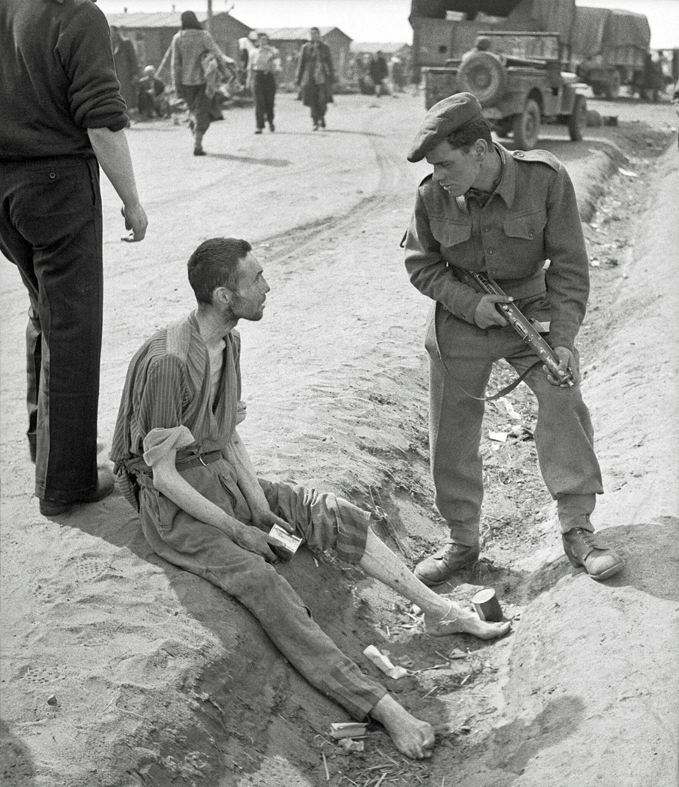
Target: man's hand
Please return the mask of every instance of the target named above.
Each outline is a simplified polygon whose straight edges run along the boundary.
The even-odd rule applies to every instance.
[[[278,525],[288,532],[294,534],[296,530],[294,526],[290,524],[283,519],[272,512],[267,503],[265,508],[264,505],[254,505],[250,503],[249,504],[253,524],[258,528],[268,533],[274,524]]]
[[[477,326],[482,329],[486,329],[495,326],[505,326],[508,322],[496,308],[495,304],[500,303],[508,303],[513,301],[512,296],[500,295],[484,294],[481,299],[476,309],[474,316],[474,321]]]
[[[572,383],[577,386],[580,382],[580,374],[577,362],[573,353],[568,349],[564,347],[555,347],[554,351],[559,361],[559,370],[565,374],[570,371]],[[556,378],[549,371],[546,366],[543,366],[550,384],[562,387],[568,387],[570,383],[564,381]]]
[[[274,563],[279,562],[279,558],[270,547],[267,541],[267,535],[263,532],[255,527],[244,525],[239,523],[241,527],[237,527],[231,535],[232,540],[240,547],[255,554],[262,556],[267,562]]]
[[[148,224],[148,220],[145,212],[140,203],[134,205],[121,208],[121,213],[125,220],[125,228],[131,231],[131,236],[120,238],[126,242],[138,242],[144,239]]]

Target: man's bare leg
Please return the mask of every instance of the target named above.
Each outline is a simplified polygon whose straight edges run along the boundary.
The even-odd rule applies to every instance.
[[[358,565],[370,576],[379,580],[421,608],[425,615],[425,624],[432,633],[436,633],[437,628],[447,634],[458,633],[468,633],[483,639],[492,639],[504,635],[509,630],[510,622],[490,623],[480,620],[476,614],[439,595],[423,584],[381,540],[369,528],[364,553]]]
[[[407,711],[389,694],[385,694],[370,711],[370,715],[384,726],[397,749],[406,756],[416,759],[430,758],[435,741],[434,731],[430,724],[414,717]]]

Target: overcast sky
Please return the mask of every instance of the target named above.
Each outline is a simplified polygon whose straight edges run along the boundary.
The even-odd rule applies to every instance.
[[[399,42],[412,43],[412,29],[409,24],[410,0],[213,0],[213,12],[230,10],[235,17],[251,27],[337,26],[355,41],[366,42]],[[651,46],[655,48],[679,48],[679,0],[577,0],[578,5],[627,9],[646,14],[649,19],[652,33]],[[178,10],[207,10],[207,0],[98,0],[98,4],[105,13],[128,11],[165,11]]]

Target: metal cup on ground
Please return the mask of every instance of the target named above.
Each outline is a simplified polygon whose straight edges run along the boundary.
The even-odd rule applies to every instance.
[[[477,613],[482,620],[489,622],[500,622],[503,618],[503,612],[493,588],[484,588],[476,593],[472,599],[472,603]]]

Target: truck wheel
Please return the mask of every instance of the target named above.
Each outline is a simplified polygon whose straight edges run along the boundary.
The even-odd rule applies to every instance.
[[[621,85],[621,78],[620,74],[617,70],[612,73],[611,80],[607,83],[604,94],[606,99],[613,100],[618,97]]]
[[[540,109],[536,101],[532,99],[528,99],[522,112],[514,116],[513,127],[513,131],[514,141],[517,148],[525,150],[532,150],[538,142],[541,117]]]
[[[483,107],[494,103],[506,90],[506,75],[503,64],[497,56],[490,52],[483,51],[474,53],[461,63],[457,77],[457,90],[473,93]]]
[[[574,101],[572,113],[568,118],[568,126],[570,137],[572,141],[582,141],[587,123],[587,108],[585,96],[580,95],[576,95]]]

